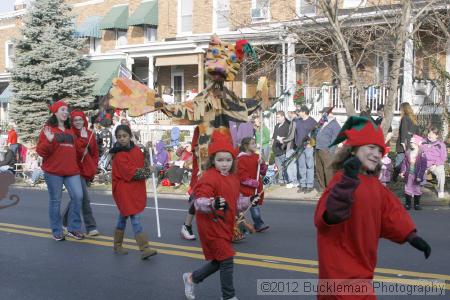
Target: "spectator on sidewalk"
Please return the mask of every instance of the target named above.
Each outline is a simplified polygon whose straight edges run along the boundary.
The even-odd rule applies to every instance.
[[[39,182],[39,180],[44,178],[44,173],[41,168],[42,159],[41,159],[35,151],[30,151],[30,152],[27,157],[25,166],[24,171],[25,174],[30,178],[29,181],[30,184],[35,185]]]
[[[376,120],[375,118],[375,123],[380,127],[384,118],[384,105],[382,104],[380,104],[377,109],[377,114],[378,116]],[[388,132],[385,138],[385,142],[388,146],[393,135],[393,133],[392,126],[390,126],[388,130]]]
[[[266,125],[264,124],[263,120],[261,121],[259,117],[255,117],[253,121],[255,138],[257,144],[258,150],[260,149],[261,137],[260,138],[261,132],[261,122],[263,127],[262,134],[262,155],[260,155],[264,161],[268,161],[269,160],[270,150],[270,132]]]
[[[247,121],[249,122],[239,122],[229,121],[230,132],[232,137],[233,142],[233,146],[236,148],[240,146],[242,139],[246,137],[253,137],[254,135],[254,128],[253,124],[251,120]]]
[[[405,157],[405,153],[409,148],[411,139],[413,135],[417,133],[417,120],[415,115],[411,106],[408,102],[403,102],[400,106],[400,114],[401,118],[400,121],[399,132],[396,145],[396,153],[397,151],[392,181],[396,182],[403,161]]]
[[[16,162],[15,156],[13,151],[7,145],[5,146],[4,147],[5,153],[4,158],[1,162],[0,160],[0,173],[4,173],[8,172],[13,173],[14,171],[14,166]]]
[[[438,198],[444,198],[445,176],[445,164],[447,160],[447,150],[445,145],[443,141],[439,137],[439,132],[438,128],[434,126],[430,128],[426,141],[422,145],[422,150],[424,153],[427,160],[427,170],[435,175],[438,183],[437,188]]]
[[[331,180],[333,176],[333,172],[330,166],[333,159],[333,156],[337,146],[329,147],[329,146],[336,138],[341,128],[335,117],[330,111],[327,117],[327,121],[323,124],[318,133],[316,137],[316,141],[315,164],[318,184],[319,186],[319,192],[323,192],[328,184]],[[321,113],[323,114],[329,111],[329,107],[324,107]]]
[[[279,183],[286,183],[288,182],[286,170],[283,168],[282,164],[286,157],[286,148],[282,141],[286,138],[289,132],[289,128],[290,124],[288,120],[286,120],[284,111],[278,111],[276,114],[276,120],[277,124],[275,126],[272,138],[273,139],[272,150],[274,154],[275,158],[275,164],[278,170],[276,181]]]
[[[297,162],[300,175],[300,187],[298,192],[308,193],[313,191],[314,185],[314,149],[310,143],[309,139],[311,131],[316,127],[317,123],[313,118],[309,116],[309,110],[306,106],[302,106],[299,114],[300,118],[296,120],[296,130],[295,143],[297,148],[299,148],[300,154]]]
[[[13,124],[10,124],[9,127],[7,142],[7,146],[9,146],[9,149],[13,152],[15,156],[17,156],[19,144],[18,143],[18,137],[17,133]]]
[[[292,158],[295,154],[295,144],[294,139],[295,141],[296,127],[296,122],[298,118],[297,112],[299,112],[295,106],[290,106],[288,109],[288,116],[290,120],[290,124],[287,137],[283,139],[283,143],[286,148],[286,152],[285,167],[287,172],[288,184],[285,186],[288,188],[294,188],[298,186],[298,168],[297,161]]]

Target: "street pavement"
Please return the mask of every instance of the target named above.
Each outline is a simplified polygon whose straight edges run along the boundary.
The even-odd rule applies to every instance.
[[[187,200],[160,198],[159,203],[162,238],[157,237],[154,201],[149,198],[148,207],[143,214],[144,229],[150,236],[152,247],[157,248],[159,254],[147,261],[141,261],[132,233],[131,224],[127,223],[127,236],[126,245],[130,253],[124,257],[113,254],[111,239],[118,212],[110,195],[97,191],[91,191],[92,205],[101,236],[80,241],[70,240],[58,242],[51,239],[48,224],[48,196],[46,191],[13,187],[8,194],[17,194],[21,199],[18,205],[0,211],[0,299],[184,299],[184,291],[181,277],[183,272],[192,271],[205,263],[198,241],[185,241],[180,238],[180,228],[186,215]],[[240,299],[285,299],[287,296],[257,296],[257,279],[317,279],[316,234],[313,219],[315,204],[277,201],[266,201],[263,207],[263,218],[271,227],[268,232],[250,235],[245,241],[235,245],[236,252],[234,277],[236,296]],[[421,212],[410,211],[420,234],[432,247],[431,257],[426,261],[422,254],[407,244],[400,245],[384,240],[380,240],[376,279],[399,281],[409,279],[416,283],[419,279],[438,280],[447,280],[446,292],[450,294],[450,263],[449,259],[450,241],[450,210],[445,207],[427,207]],[[197,299],[221,299],[218,272],[196,287]],[[379,296],[379,299],[410,299],[402,296]],[[315,299],[314,295],[297,297],[303,299]],[[430,299],[449,299],[444,296],[435,296]],[[69,198],[65,192],[63,206]],[[425,296],[417,296],[413,299],[425,299]]]

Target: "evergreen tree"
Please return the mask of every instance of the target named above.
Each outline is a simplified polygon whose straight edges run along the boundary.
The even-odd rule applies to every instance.
[[[65,98],[72,108],[78,108],[86,111],[93,102],[92,89],[95,82],[95,76],[86,72],[89,61],[82,56],[80,51],[86,46],[85,40],[76,38],[71,7],[62,0],[41,0],[33,2],[24,19],[24,26],[22,30],[22,38],[16,41],[16,46],[14,67],[11,71],[12,79],[13,97],[10,116],[15,122],[22,140],[34,143],[43,125],[50,116],[48,106],[55,101]]]

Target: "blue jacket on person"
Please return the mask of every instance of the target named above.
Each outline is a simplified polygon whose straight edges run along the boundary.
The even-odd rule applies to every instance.
[[[329,148],[329,146],[336,138],[341,128],[335,117],[333,120],[332,120],[321,128],[318,133],[316,139],[316,149],[319,150],[326,150],[330,152],[334,152],[336,146]]]

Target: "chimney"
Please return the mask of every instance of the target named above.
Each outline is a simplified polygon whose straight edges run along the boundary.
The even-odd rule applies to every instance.
[[[14,11],[16,11],[21,10],[26,8],[26,5],[25,0],[15,0],[14,7]]]

